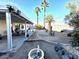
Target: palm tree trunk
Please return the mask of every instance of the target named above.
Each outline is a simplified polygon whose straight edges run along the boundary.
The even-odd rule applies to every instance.
[[[44,7],[44,29],[45,27],[45,19],[46,15],[45,12],[46,14],[46,9]]]
[[[51,32],[51,23],[49,23],[49,28]]]
[[[49,22],[49,32],[50,36],[52,32],[51,26],[51,22]]]
[[[48,30],[50,33],[50,27],[51,27],[50,23],[48,23]]]
[[[38,24],[38,20],[39,22],[38,16],[37,14],[37,26]]]
[[[38,24],[39,18],[38,20],[39,15],[37,11],[37,26]]]

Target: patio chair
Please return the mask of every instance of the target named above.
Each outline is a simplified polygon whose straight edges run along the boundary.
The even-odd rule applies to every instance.
[[[29,37],[29,34],[27,32],[27,37]]]
[[[16,36],[20,35],[20,31],[19,28],[16,28],[15,31],[15,35],[18,35]]]

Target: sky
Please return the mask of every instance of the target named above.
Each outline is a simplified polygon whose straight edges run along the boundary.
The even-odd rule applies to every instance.
[[[34,23],[36,23],[36,21],[37,17],[36,19],[35,7],[38,7],[36,6],[40,7],[41,11],[39,14],[39,23],[42,24],[43,24],[43,18],[44,20],[43,15],[43,11],[41,6],[41,2],[44,0],[0,0],[0,5],[12,4],[22,11],[30,20],[31,21]],[[69,12],[69,11],[66,7],[67,2],[69,2],[69,0],[47,0],[49,4],[49,7],[47,7],[46,14],[47,15],[52,15],[53,16],[56,23],[63,23],[64,21],[65,14],[66,16]]]

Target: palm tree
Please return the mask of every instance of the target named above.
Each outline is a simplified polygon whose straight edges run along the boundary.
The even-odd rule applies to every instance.
[[[35,10],[35,12],[37,16],[37,26],[39,21],[39,20],[38,16],[39,17],[40,8],[38,7],[36,7]]]
[[[48,24],[49,28],[49,32],[53,31],[52,30],[51,25],[52,22],[54,22],[53,17],[52,15],[48,15],[45,19],[45,20]]]
[[[46,7],[48,7],[48,4],[46,0],[43,0],[42,5],[41,4],[43,11],[44,9],[44,26],[45,28],[45,23],[46,11]]]

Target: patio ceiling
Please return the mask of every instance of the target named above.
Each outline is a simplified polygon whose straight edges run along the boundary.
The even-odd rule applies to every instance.
[[[0,12],[0,20],[4,19],[3,20],[6,18],[5,17],[5,12]]]
[[[26,20],[21,17],[15,13],[12,13],[11,16],[12,18],[12,22],[21,23],[25,23]]]
[[[25,21],[29,24],[34,24],[25,18],[14,12],[12,13],[11,14],[12,22],[21,23],[25,23]],[[5,12],[0,12],[0,20],[5,20],[6,16]]]

